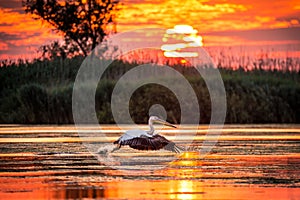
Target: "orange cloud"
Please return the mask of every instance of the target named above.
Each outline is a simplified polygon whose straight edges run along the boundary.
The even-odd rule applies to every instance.
[[[127,24],[132,25],[129,27],[141,28],[155,25],[157,27],[172,27],[178,24],[189,24],[201,30],[208,30],[213,23],[206,23],[206,22],[220,17],[224,14],[229,13],[234,13],[244,11],[248,9],[241,4],[221,3],[216,4],[212,5],[200,1],[194,0],[185,1],[175,0],[169,0],[168,1],[148,3],[150,2],[146,1],[145,3],[141,3],[136,4],[129,1],[125,1],[118,20],[121,25],[119,28],[120,31],[128,30],[128,26],[121,26]],[[198,28],[201,24],[201,29]]]
[[[43,22],[37,20],[33,20],[31,16],[12,11],[11,9],[1,9],[0,7],[0,16],[1,14],[0,23],[0,32],[4,32],[8,34],[12,34],[17,35],[24,37],[31,34],[35,35],[40,34],[46,34],[53,38],[61,38],[55,34],[51,33],[51,29],[44,23],[41,23]]]
[[[291,24],[298,25],[299,23],[300,9],[300,2],[295,0],[289,1],[266,1],[256,0],[252,1],[232,0],[234,1],[215,0],[199,1],[195,0],[183,1],[179,0],[153,1],[139,1],[139,2],[127,0],[124,4],[118,19],[118,28],[120,32],[127,30],[148,27],[162,27],[167,28],[172,27],[177,24],[188,24],[203,32],[210,31],[239,30],[247,30],[257,28],[282,28],[289,27]],[[292,19],[286,20],[283,19],[288,16]]]
[[[6,43],[2,42],[0,42],[0,51],[3,50],[8,50],[8,45]]]
[[[38,55],[36,52],[38,47],[51,41],[61,39],[61,36],[58,35],[51,32],[51,30],[44,22],[44,25],[41,21],[33,20],[30,15],[22,14],[24,13],[17,12],[10,8],[0,8],[0,32],[1,36],[0,43],[0,48],[1,52],[0,59],[17,59],[18,57],[27,58],[31,59]]]

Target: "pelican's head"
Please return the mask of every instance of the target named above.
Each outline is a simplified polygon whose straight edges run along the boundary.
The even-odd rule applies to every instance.
[[[176,126],[168,122],[163,120],[156,116],[151,116],[149,119],[149,124],[158,123],[168,126],[175,128],[178,128]]]

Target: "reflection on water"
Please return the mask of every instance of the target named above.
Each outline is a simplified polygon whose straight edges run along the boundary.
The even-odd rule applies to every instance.
[[[27,127],[15,126],[1,126],[0,131],[0,199],[92,199],[97,198],[120,199],[246,199],[297,199],[300,195],[300,126],[226,126],[217,144],[210,153],[202,157],[197,150],[201,146],[207,126],[202,126],[197,130],[192,126],[181,127],[180,133],[187,137],[191,133],[197,133],[193,144],[187,144],[183,136],[177,143],[186,147],[190,145],[190,151],[177,155],[163,151],[147,154],[126,149],[124,152],[119,152],[115,155],[124,158],[139,159],[144,156],[149,156],[153,162],[140,164],[131,168],[125,172],[116,168],[117,163],[111,163],[107,160],[97,160],[82,144],[78,134],[72,126],[60,126],[56,127],[38,126]],[[103,144],[116,139],[122,133],[116,126],[105,126],[104,130],[108,137],[105,141],[100,138],[89,137],[84,138],[85,142]],[[171,129],[163,129],[162,134],[171,139],[175,136]],[[85,127],[84,130],[94,136],[98,131],[96,127]],[[155,164],[161,167],[156,170],[147,170],[147,166]],[[165,164],[161,159],[166,157],[173,158]]]

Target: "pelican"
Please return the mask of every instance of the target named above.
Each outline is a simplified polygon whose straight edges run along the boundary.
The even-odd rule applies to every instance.
[[[121,148],[121,146],[128,145],[132,148],[134,149],[141,150],[156,150],[163,149],[177,153],[179,153],[184,150],[183,148],[178,146],[173,142],[168,140],[164,137],[158,134],[153,133],[155,132],[153,124],[155,123],[159,123],[165,125],[175,128],[177,128],[176,126],[165,121],[161,119],[156,116],[151,116],[148,121],[148,122],[150,129],[149,131],[139,130],[129,130],[127,131],[117,140],[113,143],[118,145],[115,149],[115,150]]]

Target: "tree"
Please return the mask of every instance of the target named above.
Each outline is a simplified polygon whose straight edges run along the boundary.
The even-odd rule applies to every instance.
[[[55,30],[63,35],[65,41],[62,47],[65,51],[66,54],[71,54],[75,52],[82,54],[85,56],[100,43],[101,43],[106,35],[112,32],[116,32],[115,23],[116,12],[118,11],[119,0],[22,0],[23,7],[25,8],[25,12],[33,15],[34,19],[41,19],[51,25]],[[47,47],[51,47],[51,45]]]

